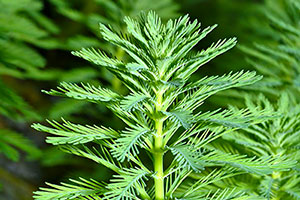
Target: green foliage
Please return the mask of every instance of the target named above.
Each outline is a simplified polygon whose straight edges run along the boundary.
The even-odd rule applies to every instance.
[[[146,127],[144,127],[136,126],[131,129],[125,130],[115,142],[117,142],[112,150],[112,155],[121,162],[125,160],[125,158],[129,158],[131,156],[135,156],[139,153],[138,146],[143,143],[143,139],[152,134],[150,130]]]
[[[226,171],[222,169],[223,170],[214,170],[203,176],[198,178],[198,179],[199,180],[186,182],[186,183],[179,186],[175,192],[177,197],[178,196],[180,197],[174,199],[189,199],[193,200],[200,199],[206,200],[207,199],[233,199],[238,200],[247,199],[251,199],[251,197],[247,196],[245,196],[243,192],[236,189],[230,189],[228,188],[223,190],[221,189],[217,189],[216,192],[209,191],[208,192],[206,187],[211,184],[231,177],[232,176],[239,175],[232,169],[227,169]]]
[[[130,59],[120,47],[110,44],[102,40],[89,37],[92,35],[99,37],[99,23],[108,24],[118,31],[123,32],[127,31],[125,19],[124,21],[124,16],[135,17],[142,11],[154,10],[161,16],[163,20],[167,20],[169,18],[173,18],[178,16],[179,5],[173,0],[145,0],[141,1],[137,0],[91,0],[84,4],[84,6],[80,5],[75,1],[59,0],[48,0],[56,9],[58,13],[76,22],[78,26],[83,26],[90,34],[88,36],[82,34],[63,38],[65,41],[61,44],[62,48],[67,49],[76,50],[85,47],[99,47],[102,49],[110,52],[119,59]],[[97,72],[100,77],[105,80],[118,92],[126,90],[122,85],[119,80],[106,70],[103,68]],[[74,28],[72,26],[70,30],[71,33]],[[102,62],[98,60],[97,62]],[[96,59],[94,59],[95,63]],[[67,80],[61,79],[65,81]]]
[[[104,194],[104,199],[115,199],[119,200],[128,199],[136,199],[138,195],[136,195],[140,192],[138,192],[139,188],[144,188],[145,186],[145,182],[146,176],[148,172],[142,169],[134,168],[129,169],[123,168],[120,175],[115,175],[110,184],[107,186],[108,192]],[[148,196],[144,196],[144,198],[148,198]],[[142,192],[140,195],[144,195]]]
[[[0,115],[16,123],[23,123],[29,121],[38,120],[41,118],[23,98],[5,82],[5,76],[9,76],[22,79],[28,78],[37,79],[43,79],[43,73],[40,69],[45,66],[46,61],[37,50],[32,47],[33,45],[43,48],[52,48],[55,44],[50,37],[51,34],[58,32],[58,28],[48,19],[40,13],[43,5],[39,1],[33,0],[22,0],[10,1],[0,0],[0,76]],[[3,129],[1,132],[1,152],[14,161],[18,160],[19,154],[17,148],[26,152],[31,157],[39,157],[35,155],[42,153],[34,147],[34,143],[25,138],[22,134],[10,129],[3,119]]]
[[[73,54],[92,62],[100,67],[104,67],[116,76],[130,92],[127,96],[99,87],[63,83],[58,90],[51,90],[48,94],[63,96],[103,104],[122,120],[127,127],[118,134],[119,130],[114,131],[109,128],[75,125],[69,122],[62,124],[55,122],[50,122],[53,128],[34,123],[33,128],[56,135],[48,137],[47,141],[55,145],[59,144],[65,151],[91,159],[111,169],[116,173],[104,187],[106,192],[97,194],[97,189],[92,188],[92,183],[87,183],[89,191],[93,189],[94,193],[77,194],[76,198],[95,199],[159,199],[244,199],[249,197],[240,190],[235,191],[231,188],[221,189],[215,185],[224,179],[243,173],[255,173],[259,175],[271,174],[274,170],[284,171],[295,166],[294,161],[280,157],[248,157],[244,155],[225,153],[211,145],[212,141],[217,141],[223,135],[263,121],[271,112],[267,109],[240,109],[219,110],[201,113],[201,106],[207,98],[218,92],[231,88],[246,86],[262,79],[253,72],[230,73],[219,77],[207,77],[195,82],[189,80],[192,74],[209,61],[230,49],[236,44],[236,38],[220,40],[201,52],[191,53],[192,48],[217,26],[213,26],[200,30],[200,24],[196,21],[190,22],[187,15],[174,20],[170,20],[165,24],[153,11],[147,14],[142,13],[138,19],[126,17],[127,32],[114,31],[112,27],[101,24],[100,29],[104,39],[121,49],[129,55],[130,59],[112,58],[100,50],[89,49],[73,52]],[[39,191],[35,193],[35,199],[51,199],[57,195],[58,199],[64,198],[71,186],[53,186],[60,189],[46,189],[47,193]],[[169,164],[165,158],[168,153],[174,154]],[[151,163],[146,162],[150,159]]]
[[[266,0],[265,5],[262,10],[266,16],[266,21],[270,24],[269,28],[265,23],[259,27],[267,30],[265,35],[266,39],[264,39],[262,44],[254,44],[254,47],[249,47],[241,46],[240,49],[249,55],[248,62],[266,77],[257,85],[256,90],[260,88],[270,93],[276,94],[278,89],[284,89],[288,86],[289,90],[296,90],[299,86],[299,58],[300,54],[299,49],[300,45],[299,42],[300,36],[299,25],[300,15],[299,2],[295,0],[278,0],[272,1]],[[298,96],[295,92],[294,95]]]
[[[20,154],[18,150],[23,150],[21,151],[26,152],[29,159],[36,159],[40,157],[42,153],[33,143],[33,142],[22,135],[11,130],[5,129],[1,129],[0,132],[0,152],[2,153],[8,158],[14,161],[18,161],[20,156]]]
[[[70,19],[77,22],[82,23],[88,28],[96,35],[99,35],[98,26],[99,22],[105,24],[109,24],[115,28],[122,30],[126,29],[123,19],[125,16],[129,16],[133,17],[138,15],[141,11],[145,11],[154,10],[159,13],[162,18],[166,19],[170,18],[177,17],[179,8],[178,4],[172,0],[146,0],[142,1],[134,0],[92,0],[85,4],[86,7],[78,7],[77,2],[72,2],[65,0],[49,0],[50,3],[56,7],[57,12]],[[68,41],[67,44],[74,44],[74,46],[70,46],[67,48],[82,48],[82,44],[87,47],[93,45],[98,44],[100,42],[82,35],[72,38],[68,38],[74,42]],[[101,46],[109,46],[102,42]]]
[[[59,91],[52,90],[48,92],[46,91],[42,91],[48,94],[49,94],[57,96],[66,96],[71,97],[75,99],[82,99],[82,100],[86,99],[93,102],[106,102],[113,101],[116,97],[117,99],[119,95],[112,91],[108,89],[99,87],[92,86],[88,84],[87,85],[81,84],[82,87],[76,84],[68,83],[63,83],[65,82],[61,83],[61,87],[57,88],[61,91]]]
[[[25,101],[15,92],[7,86],[0,79],[0,87],[1,91],[0,96],[0,113],[1,115],[15,120],[18,121],[35,120],[40,119],[40,117],[37,113],[33,111],[32,107]]]
[[[75,144],[73,145],[87,143],[94,140],[101,140],[105,139],[114,138],[118,136],[119,134],[115,131],[109,128],[93,126],[87,126],[77,125],[64,120],[63,119],[64,123],[62,125],[55,121],[48,121],[53,127],[54,128],[50,128],[39,124],[35,124],[34,123],[33,128],[40,131],[42,130],[45,132],[54,134],[61,137],[47,137],[46,142],[52,144],[56,145],[61,144]]]
[[[234,145],[231,148],[239,152],[245,152],[249,155],[258,156],[280,157],[286,159],[293,160],[299,164],[287,171],[275,171],[267,176],[246,176],[250,183],[245,185],[249,189],[249,193],[259,194],[264,199],[300,199],[299,161],[300,157],[299,146],[299,115],[300,111],[299,96],[299,88],[297,82],[299,77],[300,55],[298,51],[300,38],[299,24],[300,16],[300,9],[298,1],[290,0],[282,0],[270,1],[266,0],[262,10],[266,17],[266,21],[260,26],[265,30],[266,38],[262,38],[263,44],[254,44],[254,47],[250,47],[240,46],[241,50],[247,53],[249,57],[248,62],[266,77],[261,81],[248,88],[256,92],[263,91],[268,98],[263,95],[250,95],[246,96],[246,105],[251,110],[257,107],[267,108],[278,116],[261,123],[250,126],[236,133],[222,136],[225,140],[229,141],[228,145]],[[245,179],[234,180],[240,186]],[[232,151],[229,149],[223,149],[226,151]],[[267,22],[271,25],[266,27]]]
[[[1,38],[0,43],[2,48],[0,53],[1,55],[0,61],[1,69],[0,73],[2,74],[9,75],[20,78],[27,77],[40,79],[38,71],[41,70],[38,68],[44,67],[46,61],[39,53],[27,44],[32,44],[44,48],[52,48],[57,44],[49,38],[51,33],[57,33],[59,30],[53,23],[40,13],[43,5],[39,1],[33,0],[27,0],[7,1],[3,0],[0,2],[1,8],[0,27],[0,32]],[[32,6],[25,6],[30,5]]]
[[[46,0],[47,11],[51,12],[51,16],[56,21],[56,25],[61,29],[60,33],[56,37],[57,47],[61,50],[76,50],[85,47],[98,47],[109,51],[120,59],[127,59],[128,58],[120,48],[99,40],[99,22],[112,25],[118,30],[124,32],[126,28],[123,18],[125,16],[136,16],[142,10],[146,10],[153,9],[162,14],[164,19],[170,17],[174,17],[178,15],[179,6],[172,0],[146,0],[140,1],[132,0],[128,1],[120,0],[89,0],[84,2],[63,0]],[[52,77],[54,80],[78,83],[82,81],[88,81],[93,84],[98,84],[100,79],[105,81],[105,87],[112,88],[117,92],[126,91],[125,87],[122,86],[119,80],[112,75],[109,71],[104,68],[97,70],[87,65],[77,61],[76,58],[65,57],[62,54],[62,58],[67,65],[53,61],[53,65],[58,66],[65,69],[67,67],[72,66],[71,70],[61,70],[56,68],[53,70],[48,70],[45,74]],[[79,102],[71,99],[62,99],[53,98],[50,102],[54,105],[49,108],[49,116],[54,119],[59,120],[60,116],[64,116],[67,118],[74,118],[76,116],[76,120],[82,120],[81,116],[85,115],[100,121],[107,121],[103,116],[106,115],[108,110],[102,107],[92,105],[84,101]],[[113,118],[108,120],[110,123],[119,123]],[[98,115],[99,111],[102,115]],[[79,113],[83,115],[76,115]]]
[[[275,106],[261,94],[256,101],[248,99],[247,104],[248,107],[252,107],[258,105],[262,107],[268,107],[280,115],[275,118],[256,125],[253,125],[237,133],[224,135],[224,139],[231,142],[231,145],[236,144],[235,148],[250,155],[259,156],[267,156],[271,158],[280,157],[283,159],[293,160],[299,162],[299,133],[300,135],[299,126],[299,105],[293,103],[293,97],[283,93]],[[259,187],[255,187],[255,191],[267,199],[278,198],[287,198],[291,199],[293,198],[297,199],[296,195],[298,194],[299,186],[299,166],[296,166],[288,171],[278,171],[276,170],[268,176],[251,177],[255,180],[249,182],[259,184]],[[280,164],[284,164],[281,161]]]
[[[34,199],[36,197],[39,199],[59,199],[63,200],[72,199],[87,199],[84,197],[92,198],[102,194],[106,191],[105,189],[105,185],[96,181],[92,179],[88,180],[81,178],[80,177],[80,181],[76,180],[70,180],[73,184],[60,183],[62,184],[60,185],[56,185],[48,183],[46,184],[52,187],[54,189],[42,188],[41,187],[41,191],[35,193]]]

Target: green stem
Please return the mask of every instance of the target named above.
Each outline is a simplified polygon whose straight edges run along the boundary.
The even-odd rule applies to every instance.
[[[163,200],[164,198],[164,178],[163,159],[163,150],[164,146],[163,143],[163,120],[158,118],[155,122],[156,134],[154,137],[154,149],[153,153],[154,157],[154,169],[156,173],[154,181],[155,187],[155,199],[158,200]],[[162,93],[158,93],[157,100],[156,111],[160,111],[162,106]]]
[[[137,186],[137,190],[139,191],[140,195],[141,196],[143,200],[151,200],[151,198],[145,190],[145,189],[139,186]]]

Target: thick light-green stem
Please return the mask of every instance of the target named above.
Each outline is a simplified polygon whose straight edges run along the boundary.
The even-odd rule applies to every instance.
[[[154,147],[153,151],[154,161],[154,169],[156,173],[155,180],[154,178],[155,186],[155,199],[158,200],[163,200],[164,198],[164,179],[163,158],[163,148],[164,150],[163,141],[163,119],[160,118],[155,120],[156,136],[155,134],[154,141]],[[162,107],[162,93],[158,93],[157,96],[156,112],[160,111]]]

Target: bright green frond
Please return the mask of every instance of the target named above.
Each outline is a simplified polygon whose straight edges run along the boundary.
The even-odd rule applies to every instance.
[[[165,112],[163,113],[170,117],[171,120],[174,121],[182,126],[186,129],[190,128],[193,122],[193,116],[191,111],[182,109],[174,110],[167,112]]]
[[[91,126],[89,125],[83,126],[85,125],[74,124],[70,122],[63,120],[64,124],[61,124],[55,121],[49,121],[48,119],[48,123],[53,127],[49,127],[39,124],[33,124],[32,127],[33,128],[39,131],[46,132],[57,136],[48,136],[46,140],[46,142],[50,143],[54,145],[67,144],[75,144],[73,145],[86,143],[94,141],[95,142],[101,140],[114,138],[118,137],[119,133],[110,128],[100,127],[99,127],[95,125]]]
[[[208,174],[203,175],[199,180],[195,181],[188,181],[184,183],[175,191],[174,196],[178,199],[188,199],[190,198],[194,200],[197,198],[201,199],[206,199],[211,193],[211,192],[207,187],[211,184],[215,183],[224,179],[237,175],[238,173],[231,169],[224,170],[224,169],[219,170],[215,169]]]
[[[222,90],[236,87],[240,87],[252,84],[262,79],[262,76],[257,76],[255,72],[248,71],[244,72],[245,71],[240,71],[235,73],[231,72],[227,74],[225,74],[221,76],[213,76],[205,77],[195,82],[192,82],[188,84],[184,89],[183,87],[183,92],[188,92],[186,91],[197,89],[203,86],[212,86],[215,93],[216,92]]]
[[[124,100],[121,101],[121,107],[126,111],[130,111],[134,109],[141,109],[141,104],[146,100],[152,98],[146,95],[137,93],[138,94],[131,94],[127,96],[124,97]]]
[[[203,157],[202,159],[208,162],[210,162],[218,164],[230,165],[230,166],[238,168],[249,173],[254,173],[262,175],[266,174],[270,174],[274,171],[287,171],[293,167],[295,166],[296,162],[287,158],[283,157],[276,157],[274,158],[271,156],[257,158],[255,157],[249,158],[248,159],[246,155],[236,155],[225,153],[218,151],[212,151],[212,152]]]
[[[214,191],[210,191],[206,193],[208,194],[199,194],[195,193],[183,198],[176,198],[176,200],[248,200],[252,199],[259,200],[258,198],[252,198],[249,196],[244,194],[244,192],[239,191],[234,188],[233,189],[227,188],[225,189],[221,189]]]
[[[201,151],[200,150],[196,151],[193,148],[192,150],[193,147],[189,145],[178,145],[170,148],[172,153],[175,157],[176,162],[177,160],[178,165],[184,168],[191,169],[198,173],[203,170],[205,169],[206,164],[205,160],[201,160],[201,158],[203,155]]]
[[[216,76],[214,77],[206,77],[196,82],[189,84],[180,91],[180,93],[187,93],[186,97],[179,103],[178,107],[181,108],[187,107],[190,108],[195,109],[201,105],[205,99],[216,93],[226,89],[244,86],[249,85],[254,83],[262,78],[261,76],[256,76],[256,72],[245,72],[241,71],[233,74],[229,73],[228,75],[224,75],[220,77]]]
[[[105,184],[99,182],[92,179],[88,180],[81,178],[80,177],[80,181],[71,179],[72,184],[68,183],[61,183],[61,185],[57,185],[48,183],[46,184],[52,188],[39,188],[40,190],[35,192],[33,197],[34,199],[43,200],[49,200],[58,199],[62,200],[75,199],[81,199],[81,200],[92,197],[96,197],[106,192],[107,191],[106,186]]]
[[[212,44],[210,47],[205,50],[203,50],[199,53],[190,57],[187,62],[187,67],[182,68],[178,70],[175,74],[175,78],[176,77],[180,79],[185,79],[189,78],[191,74],[192,74],[196,71],[202,66],[207,63],[211,60],[219,55],[220,55],[234,47],[236,44],[236,38],[232,38],[227,40],[226,39],[222,40],[220,40],[217,42]]]
[[[124,168],[121,172],[120,175],[115,175],[110,184],[109,183],[106,187],[108,191],[105,194],[105,199],[125,200],[130,199],[136,199],[139,194],[138,190],[139,188],[143,188],[145,185],[145,180],[147,180],[146,176],[148,173],[142,169],[138,169],[134,168],[128,169]]]
[[[103,52],[99,50],[97,50],[93,48],[87,49],[84,48],[79,51],[75,51],[71,53],[74,55],[80,57],[97,65],[103,66],[113,70],[115,69],[124,70],[125,66],[125,64],[121,61],[109,57]]]
[[[86,100],[97,103],[106,103],[115,101],[119,101],[120,95],[108,89],[99,87],[92,86],[88,84],[87,85],[81,84],[81,86],[78,85],[73,83],[68,83],[62,82],[58,90],[42,91],[46,93],[46,94],[58,96],[64,96],[76,99],[82,100]]]
[[[123,131],[118,139],[115,140],[115,142],[114,146],[111,151],[113,156],[122,162],[123,161],[124,161],[126,157],[129,161],[130,156],[136,157],[136,156],[139,152],[138,148],[141,147],[146,146],[146,144],[144,144],[145,138],[146,138],[153,132],[147,128],[138,126],[133,127],[135,128],[128,129]]]
[[[85,146],[82,148],[75,146],[63,146],[62,149],[64,151],[72,154],[90,159],[105,166],[106,167],[118,173],[120,173],[121,169],[122,168],[120,163],[115,161],[111,156],[106,148],[102,146],[101,145],[100,150],[97,150],[94,146],[92,149]]]
[[[266,120],[266,119],[271,118],[273,113],[268,110],[260,110],[256,109],[256,110],[243,109],[239,110],[233,108],[229,110],[223,110],[219,109],[214,111],[210,111],[203,113],[199,113],[195,118],[196,121],[199,122],[203,121],[221,125],[226,127],[239,128],[246,128],[251,125],[257,123],[259,123]]]

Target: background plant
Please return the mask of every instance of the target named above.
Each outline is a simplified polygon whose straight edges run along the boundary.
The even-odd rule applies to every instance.
[[[40,113],[36,111],[30,103],[32,99],[26,93],[29,85],[23,80],[27,79],[44,80],[48,75],[41,70],[46,65],[46,60],[36,49],[37,47],[49,49],[54,46],[51,36],[58,31],[57,27],[47,18],[41,13],[42,3],[37,1],[29,0],[1,1],[0,3],[0,85],[0,151],[1,155],[0,181],[4,191],[11,191],[18,190],[19,192],[14,194],[15,197],[19,195],[23,198],[29,198],[33,189],[31,184],[22,180],[22,178],[35,177],[32,173],[22,174],[21,170],[25,171],[29,169],[24,160],[35,160],[41,157],[42,152],[37,147],[36,141],[34,141],[27,124],[41,119]],[[23,88],[15,87],[23,81]],[[11,164],[11,161],[19,161],[19,165]],[[31,168],[37,169],[36,165],[32,165]],[[30,7],[25,5],[30,3]],[[26,100],[22,97],[25,96]]]
[[[1,45],[1,57],[0,61],[1,69],[1,75],[7,75],[23,79],[29,77],[34,78],[38,77],[41,78],[39,72],[41,67],[45,66],[45,59],[35,50],[28,45],[32,44],[44,46],[51,46],[51,43],[46,40],[50,32],[56,32],[57,28],[43,16],[39,12],[41,5],[40,3],[32,1],[21,1],[15,2],[1,1],[1,17],[0,19],[1,27],[0,31],[1,37],[0,41]],[[3,116],[16,121],[37,120],[39,116],[26,101],[25,101],[10,87],[6,85],[3,80],[7,77],[3,76],[1,78],[1,88],[1,104],[0,111]],[[21,135],[8,130],[2,129],[2,135],[1,151],[13,160],[18,160],[18,152],[6,144],[10,142],[24,150],[28,153],[32,155],[38,151],[29,147],[33,145]],[[20,5],[24,3],[30,3],[33,5],[29,8]],[[4,139],[10,135],[16,140]],[[44,25],[43,29],[38,27],[37,23]]]
[[[274,156],[283,155],[299,162],[299,149],[298,145],[299,131],[299,88],[297,83],[300,65],[298,52],[300,35],[298,22],[300,18],[300,7],[297,1],[290,0],[278,1],[266,1],[265,6],[261,9],[265,15],[265,20],[259,25],[265,29],[263,36],[266,36],[266,42],[262,36],[263,43],[255,43],[253,47],[241,46],[241,49],[249,55],[248,62],[266,77],[262,81],[255,84],[248,89],[258,92],[263,92],[268,98],[263,95],[253,97],[248,95],[246,103],[248,107],[259,106],[263,108],[268,107],[278,113],[278,117],[260,124],[252,126],[237,134],[229,134],[224,138],[231,142],[227,144],[231,146],[227,151],[238,150],[241,152],[245,152],[249,155],[253,155],[260,156],[265,155]],[[265,176],[243,177],[238,184],[242,185],[250,191],[260,195],[266,199],[299,199],[300,195],[299,180],[299,164],[288,172],[273,172],[273,175]],[[248,184],[244,184],[244,179],[251,180]],[[232,147],[235,142],[237,146]]]
[[[121,48],[132,58],[128,62],[110,57],[103,51],[92,49],[83,49],[73,54],[106,68],[121,80],[131,93],[125,96],[108,89],[85,84],[62,83],[58,90],[50,90],[47,94],[62,96],[104,104],[126,124],[127,128],[120,131],[100,126],[80,125],[65,121],[61,123],[54,121],[48,121],[52,127],[36,124],[32,125],[35,129],[53,134],[47,138],[47,142],[56,145],[61,145],[62,149],[73,154],[89,158],[111,169],[116,173],[108,184],[92,180],[72,181],[76,184],[49,185],[54,189],[43,188],[34,194],[37,199],[96,198],[113,199],[199,199],[203,198],[220,199],[236,198],[240,199],[245,197],[241,191],[234,192],[230,189],[220,190],[216,183],[224,178],[243,173],[270,174],[274,170],[282,171],[294,166],[295,162],[280,156],[273,158],[269,156],[258,158],[249,157],[239,154],[231,154],[223,152],[209,144],[226,133],[260,122],[269,115],[267,109],[263,110],[233,109],[202,112],[200,107],[207,98],[216,93],[226,89],[248,85],[258,81],[261,77],[252,72],[243,72],[231,73],[221,76],[206,77],[195,82],[190,82],[189,78],[201,66],[233,47],[236,42],[234,38],[213,43],[210,47],[197,53],[190,53],[191,49],[216,26],[208,27],[201,31],[197,21],[190,22],[187,16],[162,24],[161,19],[151,11],[148,15],[142,14],[138,21],[126,16],[125,21],[128,33],[119,33],[104,25],[99,26],[104,39]],[[168,154],[172,155],[167,161],[163,158]],[[148,165],[147,159],[152,160],[153,165]]]

